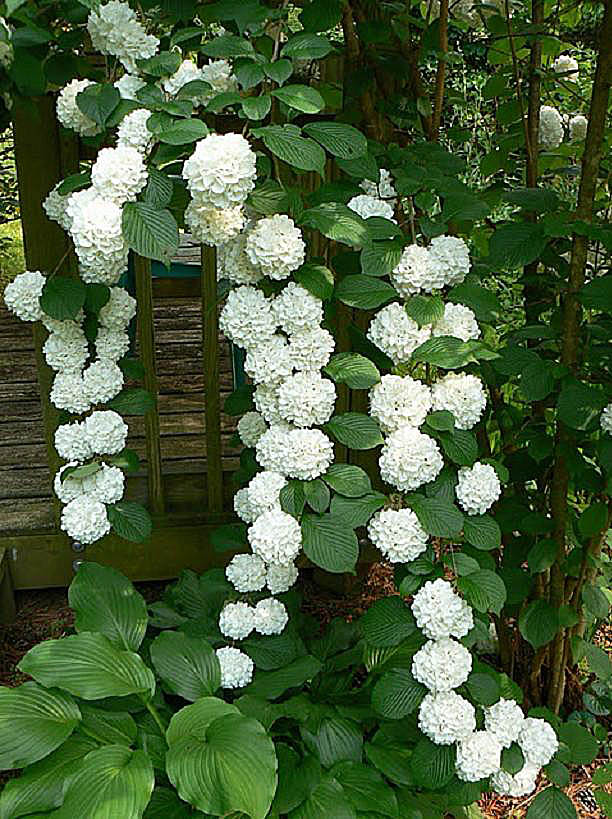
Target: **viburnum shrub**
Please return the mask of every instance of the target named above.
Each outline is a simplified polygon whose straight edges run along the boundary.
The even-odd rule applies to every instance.
[[[106,76],[64,77],[57,98],[58,120],[97,152],[95,159],[50,191],[42,207],[68,232],[78,261],[79,279],[29,270],[6,287],[5,303],[25,321],[42,321],[49,332],[43,353],[55,374],[50,399],[66,416],[56,433],[56,450],[65,462],[54,480],[67,536],[90,545],[112,530],[129,540],[146,541],[152,525],[144,507],[123,501],[124,471],[138,466],[122,415],[148,409],[151,396],[123,385],[142,370],[128,352],[135,301],[119,283],[131,252],[168,263],[178,246],[179,226],[216,251],[222,331],[244,354],[249,382],[226,401],[244,445],[233,504],[241,523],[219,528],[214,540],[221,549],[242,547],[223,570],[187,572],[150,608],[124,577],[95,563],[83,563],[70,589],[76,634],[33,647],[19,666],[36,681],[0,691],[1,766],[26,769],[0,795],[0,816],[183,816],[290,817],[461,816],[487,789],[517,797],[532,794],[542,770],[551,783],[531,804],[529,817],[574,816],[575,810],[560,788],[569,782],[568,764],[590,764],[605,733],[594,717],[610,713],[612,668],[605,651],[592,642],[595,624],[608,615],[609,562],[604,552],[612,449],[609,369],[610,277],[601,256],[610,244],[602,170],[611,57],[602,47],[585,113],[561,114],[581,67],[546,36],[543,6],[473,4],[414,6],[316,0],[298,7],[253,1],[203,4],[186,14],[170,2],[141,15],[120,0],[111,0],[73,18],[75,39],[105,55]],[[335,620],[324,630],[301,610],[297,570],[306,560],[329,573],[354,573],[366,541],[394,565],[398,594],[378,601],[354,623]],[[470,138],[442,128],[445,85],[453,86],[449,31],[455,44],[490,50],[486,99],[496,100],[496,131],[474,179],[459,147]],[[60,28],[50,9],[12,4],[8,77],[19,94],[37,91],[23,44],[37,33],[45,82],[59,85]],[[582,710],[562,721],[566,673],[580,662],[591,673]],[[604,45],[612,36],[611,10],[606,9],[599,34]],[[579,186],[564,168],[583,157]]]

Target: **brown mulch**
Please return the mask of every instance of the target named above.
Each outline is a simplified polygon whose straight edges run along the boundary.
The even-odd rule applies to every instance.
[[[5,627],[0,626],[0,685],[15,686],[27,679],[16,667],[23,655],[33,646],[43,640],[60,637],[69,632],[73,624],[73,615],[68,606],[66,591],[62,589],[21,592],[17,594],[17,617],[14,623]],[[392,568],[384,564],[375,564],[365,570],[359,578],[344,585],[339,581],[335,590],[323,589],[307,571],[303,573],[302,590],[304,597],[304,610],[324,624],[337,616],[350,620],[358,617],[377,599],[395,593]],[[565,790],[575,806],[579,819],[605,819],[605,815],[598,809],[592,795],[591,782],[592,772],[606,760],[600,760],[591,766],[573,769],[571,783]],[[485,819],[523,819],[533,797],[513,799],[490,794],[479,803]],[[136,585],[148,602],[160,599],[165,583],[141,583]],[[598,633],[597,642],[609,651],[612,647],[612,626],[606,626]],[[547,780],[542,776],[538,791],[548,786]]]

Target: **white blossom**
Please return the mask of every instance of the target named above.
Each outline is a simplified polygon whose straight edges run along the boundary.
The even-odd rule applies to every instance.
[[[446,637],[453,637],[460,638],[466,635],[474,625],[472,609],[455,591],[450,583],[441,578],[431,581],[427,581],[421,588],[414,597],[411,608],[418,626],[428,638],[434,640]]]
[[[126,99],[136,101],[138,100],[137,93],[139,90],[146,86],[147,82],[140,77],[132,74],[127,73],[114,83],[114,87],[118,90],[122,99]]]
[[[575,82],[578,80],[579,72],[579,65],[577,61],[569,55],[563,54],[557,57],[553,64],[553,71],[558,74],[563,75],[563,79]]]
[[[354,197],[348,201],[348,207],[356,213],[363,219],[367,219],[372,216],[385,218],[394,222],[394,209],[391,204],[375,196],[363,194]]]
[[[196,200],[191,200],[185,211],[185,222],[195,240],[201,243],[213,246],[219,246],[237,237],[243,229],[245,222],[245,217],[242,205],[224,209],[213,207],[206,204],[201,204]]]
[[[457,745],[456,773],[459,778],[467,782],[475,782],[490,776],[500,768],[502,747],[494,736],[485,731],[476,731]]]
[[[443,745],[449,745],[467,738],[476,728],[475,710],[471,703],[453,691],[443,693],[427,694],[420,705],[418,716],[419,729],[436,744]]]
[[[83,372],[83,388],[87,399],[93,404],[105,403],[112,399],[121,391],[124,381],[123,373],[116,363],[107,359],[99,359],[90,364]]]
[[[466,681],[470,673],[472,665],[472,657],[469,651],[460,643],[447,637],[434,641],[429,641],[414,655],[411,668],[413,676],[433,692],[447,692],[460,686]]]
[[[394,187],[392,176],[386,168],[381,168],[379,174],[379,181],[376,183],[370,180],[363,180],[360,184],[361,189],[367,194],[371,196],[376,196],[382,199],[392,199],[397,196],[397,192]]]
[[[26,271],[17,275],[6,287],[4,291],[4,299],[8,309],[23,321],[37,321],[42,319],[44,314],[40,305],[39,300],[42,293],[46,278],[40,271]]]
[[[86,477],[82,481],[84,490],[87,495],[105,504],[113,504],[119,501],[123,496],[125,479],[123,471],[118,467],[106,464],[103,464],[99,470],[93,474]]]
[[[255,384],[266,383],[274,384],[289,376],[293,369],[290,354],[289,346],[285,337],[280,334],[276,334],[271,337],[262,340],[248,347],[244,363],[245,372],[252,378]]]
[[[438,277],[442,277],[445,286],[453,286],[463,282],[470,269],[470,260],[468,247],[464,240],[458,237],[443,235],[432,239],[429,249],[431,263],[439,270]]]
[[[226,568],[225,572],[227,580],[232,584],[237,591],[244,593],[258,591],[262,590],[266,584],[266,569],[264,561],[256,555],[252,554],[239,554],[234,556]]]
[[[603,432],[612,435],[612,402],[609,402],[603,410],[600,417],[600,425]]]
[[[414,560],[426,550],[428,535],[420,524],[416,515],[411,509],[394,510],[390,509],[385,509],[376,513],[369,522],[367,531],[371,541],[381,552],[386,559],[393,563],[406,563]]]
[[[518,739],[518,743],[527,762],[535,765],[544,766],[550,762],[558,749],[559,745],[555,731],[549,723],[543,719],[527,717],[522,724]]]
[[[237,427],[237,431],[241,441],[247,447],[255,447],[260,437],[265,433],[268,428],[265,419],[259,412],[249,411],[242,416],[238,422]]]
[[[239,518],[246,523],[252,523],[255,518],[250,503],[248,489],[245,487],[240,489],[234,494],[233,501],[234,510]]]
[[[128,426],[117,412],[110,410],[98,410],[91,413],[83,422],[83,428],[91,453],[105,455],[112,455],[121,452],[125,447],[128,431]]]
[[[443,467],[443,459],[438,445],[434,439],[413,427],[405,426],[392,433],[385,441],[379,459],[380,476],[383,480],[402,492],[412,491],[435,479]]]
[[[288,564],[296,558],[301,548],[302,540],[300,525],[295,518],[279,509],[274,508],[260,515],[248,529],[248,539],[253,551],[267,563],[273,563]]]
[[[459,503],[466,513],[470,515],[484,514],[500,496],[501,490],[500,481],[494,468],[489,464],[477,462],[471,467],[460,467],[458,474],[458,482],[456,488],[456,496]]]
[[[256,175],[256,157],[247,140],[239,134],[231,133],[223,135],[212,134],[197,142],[193,153],[183,164],[183,175],[193,199],[203,204],[222,209],[234,207],[243,203],[253,188]]]
[[[386,433],[391,433],[403,426],[411,426],[418,427],[423,423],[432,406],[431,389],[425,384],[408,376],[401,377],[396,375],[387,374],[382,376],[380,382],[372,387],[369,393],[370,405],[370,414],[379,424],[382,431]]]
[[[55,493],[61,502],[65,504],[85,493],[82,479],[69,475],[63,478],[63,473],[69,468],[79,466],[79,461],[71,461],[59,469],[55,475],[53,487]]]
[[[106,327],[99,327],[95,342],[96,352],[99,359],[104,359],[115,362],[123,358],[128,351],[130,346],[130,340],[129,336],[126,332],[110,329]]]
[[[518,773],[513,775],[501,769],[501,768],[492,775],[491,782],[491,786],[497,793],[515,798],[523,797],[529,795],[535,790],[538,776],[540,771],[540,767],[527,762]]]
[[[306,329],[291,335],[289,341],[290,355],[294,368],[299,371],[313,371],[320,370],[328,364],[335,346],[335,340],[329,331],[320,327],[314,327]]]
[[[254,616],[255,630],[263,635],[267,635],[280,634],[284,629],[288,621],[288,614],[284,605],[273,597],[269,597],[258,602],[255,607],[254,612]]]
[[[176,71],[169,77],[163,80],[162,87],[165,92],[172,96],[176,95],[182,87],[191,82],[203,80],[202,71],[191,59],[184,59],[181,63]],[[192,97],[193,104],[198,105],[203,100],[197,94]]]
[[[70,232],[79,262],[81,278],[87,283],[101,283],[109,285],[115,284],[122,273],[127,269],[128,253],[129,249],[122,234],[122,210],[119,205],[96,195],[92,196],[87,192],[80,192],[71,195],[67,208],[71,208],[71,201],[81,193],[86,193],[89,199],[80,207],[74,209]]]
[[[524,722],[524,715],[519,705],[513,700],[502,698],[492,706],[484,708],[485,724],[486,730],[497,738],[503,748],[509,748],[512,743],[516,742]]]
[[[102,129],[95,121],[83,113],[77,105],[76,96],[94,83],[90,80],[74,78],[59,93],[56,103],[56,111],[59,122],[68,129],[73,131],[82,136],[93,136],[99,133]]]
[[[333,413],[336,397],[336,389],[334,383],[328,379],[322,378],[318,373],[310,372],[300,372],[289,377],[282,381],[278,390],[278,403],[279,411],[283,419],[299,427],[307,427],[324,424],[330,419]]]
[[[87,433],[85,423],[79,421],[60,425],[55,432],[54,441],[54,446],[60,457],[72,463],[79,463],[88,459],[94,454],[90,439]]]
[[[67,216],[66,209],[69,196],[60,194],[58,189],[62,182],[59,182],[50,190],[42,204],[45,212],[49,219],[58,223],[64,230],[68,230],[70,225],[70,220]]]
[[[124,117],[118,127],[117,134],[117,143],[118,147],[128,147],[136,150],[142,154],[146,154],[153,144],[154,138],[153,133],[147,128],[147,122],[152,113],[147,109],[141,108],[132,111]]]
[[[539,144],[546,150],[553,150],[559,147],[563,139],[563,125],[561,116],[558,110],[551,106],[545,105],[540,108],[539,139]]]
[[[272,305],[272,309],[277,322],[286,334],[293,334],[310,329],[321,323],[323,316],[323,310],[322,301],[298,283],[291,281],[286,286],[274,300]]]
[[[405,248],[398,264],[391,273],[391,280],[397,291],[402,297],[407,298],[422,291],[429,293],[443,287],[445,283],[444,271],[439,265],[433,264],[429,249],[415,244],[411,244]]]
[[[276,322],[271,307],[271,301],[259,290],[250,286],[242,286],[230,291],[225,304],[221,312],[219,322],[222,332],[237,345],[248,349],[272,338],[276,330]]]
[[[247,233],[243,232],[234,238],[219,246],[217,251],[218,271],[218,277],[221,279],[225,278],[234,284],[254,284],[262,278],[262,273],[251,262],[246,253],[246,245]]]
[[[216,655],[220,665],[221,673],[221,687],[228,689],[232,689],[244,687],[250,683],[252,679],[254,667],[254,663],[248,655],[233,647],[226,646],[216,650]]]
[[[160,42],[155,36],[147,34],[144,28],[138,20],[136,14],[127,3],[116,0],[110,0],[105,4],[89,12],[87,26],[94,49],[104,54],[111,55],[117,57],[127,71],[135,73],[137,69],[137,60],[150,58],[156,54]]]
[[[100,150],[92,167],[91,175],[92,187],[101,198],[119,205],[136,200],[137,196],[144,188],[147,182],[148,175],[142,154],[134,147],[121,145],[115,148],[109,147]]]
[[[296,227],[292,219],[285,214],[276,214],[270,217],[260,219],[248,233],[245,247],[246,253],[251,263],[259,269],[263,275],[275,280],[285,279],[304,262],[305,254],[305,246],[300,229]]]
[[[43,347],[46,362],[48,366],[57,371],[81,371],[88,357],[88,342],[82,329],[77,322],[73,322],[60,333],[53,332],[49,335]]]
[[[450,372],[432,385],[433,410],[445,410],[451,412],[454,417],[456,428],[464,430],[471,429],[481,418],[487,403],[487,398],[481,379],[471,374]]]
[[[252,511],[253,519],[267,511],[280,508],[280,492],[286,484],[286,480],[284,476],[279,473],[265,470],[258,473],[252,478],[247,487],[250,507]]]
[[[232,68],[229,62],[225,60],[212,60],[201,68],[201,78],[212,87],[212,91],[207,96],[205,101],[218,94],[237,90],[237,81],[232,72]]]
[[[230,602],[225,605],[221,611],[219,618],[219,629],[223,635],[232,639],[239,640],[245,639],[253,631],[255,624],[255,612],[254,608],[244,602]]]
[[[72,540],[87,545],[95,542],[110,532],[111,525],[108,519],[105,505],[89,495],[81,495],[65,505],[62,511],[60,524],[62,528]]]
[[[582,142],[586,137],[588,126],[588,119],[584,116],[579,114],[572,117],[569,122],[569,130],[570,140],[573,142]]]
[[[391,358],[395,364],[408,363],[414,350],[428,339],[431,333],[431,325],[420,326],[408,316],[403,306],[396,301],[383,308],[375,315],[370,324],[367,333],[368,339]]]
[[[99,310],[98,319],[100,326],[117,331],[125,331],[131,320],[136,314],[137,302],[124,288],[118,287],[114,287],[110,289],[110,296],[109,301]]]
[[[472,310],[464,305],[451,303],[446,303],[444,309],[444,316],[432,325],[432,336],[451,336],[467,342],[472,339],[478,339],[480,336],[480,329]]]
[[[80,414],[86,411],[90,408],[91,402],[85,392],[85,387],[82,373],[72,370],[58,372],[55,376],[50,393],[50,401],[56,407],[75,414]]]
[[[257,411],[262,414],[264,418],[269,424],[282,425],[285,423],[280,415],[278,403],[278,392],[280,384],[261,384],[256,386],[253,397]]]
[[[262,468],[266,470],[277,472],[286,476],[289,476],[289,460],[288,456],[289,440],[289,430],[288,425],[281,423],[272,423],[269,429],[261,436],[256,445],[256,459]]]
[[[333,461],[334,451],[332,442],[323,432],[317,429],[294,429],[287,432],[287,451],[286,468],[288,476],[301,480],[311,480],[325,473]]]
[[[285,564],[271,564],[267,566],[266,581],[267,587],[272,594],[279,594],[288,591],[296,582],[298,575],[298,570],[292,562]]]

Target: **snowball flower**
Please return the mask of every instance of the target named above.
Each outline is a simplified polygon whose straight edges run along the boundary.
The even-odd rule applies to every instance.
[[[253,551],[267,563],[273,563],[288,564],[296,558],[301,548],[302,540],[300,525],[295,518],[279,509],[274,508],[261,514],[248,530],[248,539]]]
[[[127,73],[114,83],[114,87],[118,90],[122,99],[137,101],[137,92],[147,85],[146,81],[135,75]]]
[[[83,377],[81,373],[73,370],[62,371],[57,373],[54,379],[50,394],[51,403],[56,407],[75,414],[80,414],[86,411],[90,408],[91,402],[85,392],[85,387]]]
[[[212,88],[212,92],[208,93],[204,99],[206,101],[215,95],[226,92],[237,90],[237,81],[232,72],[232,68],[229,62],[221,59],[222,60],[212,60],[207,64],[201,68],[201,79],[208,83]]]
[[[88,366],[83,373],[83,386],[86,397],[92,404],[105,403],[112,399],[121,391],[124,381],[123,373],[116,363],[107,359],[99,359]]]
[[[431,325],[419,327],[417,323],[410,318],[401,304],[395,302],[383,308],[375,315],[370,324],[367,333],[368,339],[391,358],[395,364],[405,363],[409,362],[414,350],[427,340],[431,333]]]
[[[392,205],[377,197],[366,194],[362,194],[354,197],[348,203],[348,207],[364,219],[375,216],[385,218],[394,222],[394,209]]]
[[[484,514],[500,496],[501,490],[500,481],[494,468],[488,464],[476,462],[473,467],[463,467],[459,469],[456,490],[456,496],[459,503],[466,513],[470,515]]]
[[[255,611],[251,606],[244,602],[235,602],[226,604],[221,611],[219,618],[219,629],[223,635],[232,639],[239,640],[243,639],[249,636],[253,629],[255,624]]]
[[[397,291],[402,297],[407,298],[422,291],[429,293],[444,286],[445,282],[444,272],[440,266],[433,264],[429,249],[415,244],[411,244],[405,248],[398,264],[391,273],[391,280]]]
[[[221,312],[219,322],[221,331],[237,345],[248,349],[272,338],[276,330],[276,322],[271,307],[271,301],[259,290],[250,286],[241,286],[229,292],[226,302]]]
[[[250,508],[254,519],[265,512],[275,508],[280,508],[280,502],[279,498],[280,492],[286,484],[286,480],[284,476],[279,473],[270,471],[261,471],[252,478],[247,487]]]
[[[266,584],[266,569],[264,561],[256,555],[250,554],[239,554],[234,556],[226,568],[225,572],[227,580],[233,585],[236,590],[242,593],[260,591]]]
[[[257,603],[254,610],[254,616],[255,630],[263,635],[281,634],[288,621],[288,614],[284,605],[273,597],[269,597]]]
[[[57,371],[81,371],[89,355],[88,342],[82,328],[74,321],[59,333],[52,332],[48,337],[43,347],[46,363],[53,369]]]
[[[443,278],[444,286],[453,286],[463,282],[470,269],[469,248],[462,238],[443,235],[432,239],[429,250],[431,264],[439,271],[438,276]]]
[[[247,447],[255,447],[258,441],[268,428],[265,420],[259,412],[251,411],[244,414],[237,423],[237,431],[241,441]]]
[[[239,134],[231,133],[223,135],[212,134],[197,142],[193,154],[183,164],[183,177],[186,181],[192,198],[203,204],[222,209],[234,207],[243,203],[253,188],[256,175],[256,157],[247,140]]]
[[[38,321],[44,316],[39,301],[46,279],[40,271],[26,271],[16,276],[6,287],[4,291],[4,299],[8,309],[23,321]]]
[[[246,372],[253,380],[255,384],[264,383],[276,383],[290,375],[293,369],[290,354],[289,346],[284,335],[276,334],[271,337],[264,339],[257,343],[253,344],[248,348],[244,363],[244,368]]]
[[[245,217],[242,205],[224,209],[219,209],[205,204],[201,204],[196,200],[191,200],[185,211],[185,223],[196,240],[201,243],[213,246],[219,246],[238,236],[245,225]]]
[[[280,385],[278,391],[278,403],[279,411],[283,419],[299,427],[309,427],[323,424],[329,420],[333,414],[336,397],[336,389],[334,383],[313,372],[301,372],[286,378]]]
[[[278,406],[278,392],[280,384],[261,384],[256,387],[253,397],[257,410],[269,424],[282,425],[285,423],[280,414]]]
[[[151,111],[142,108],[132,111],[124,117],[119,125],[117,132],[117,143],[118,147],[128,147],[136,150],[142,154],[146,154],[153,143],[154,137],[147,125],[148,120],[151,115]]]
[[[457,775],[461,780],[468,782],[475,782],[490,776],[500,768],[502,747],[494,736],[485,731],[476,731],[458,744],[457,749],[456,769]]]
[[[96,122],[82,112],[77,105],[76,96],[94,83],[90,80],[84,79],[72,79],[59,93],[56,103],[56,111],[59,122],[68,129],[73,131],[82,136],[93,136],[99,133],[102,129]]]
[[[90,458],[94,453],[89,436],[87,434],[86,427],[84,422],[73,422],[68,424],[63,424],[58,427],[55,433],[54,440],[54,446],[60,457],[73,463],[81,462]]]
[[[464,305],[451,303],[445,303],[444,316],[432,325],[432,336],[451,336],[465,341],[480,338],[480,330],[474,314],[472,310]]]
[[[64,473],[68,468],[75,467],[79,465],[77,461],[70,461],[69,463],[61,467],[57,472],[54,478],[53,488],[55,493],[61,502],[65,504],[68,503],[81,495],[85,492],[82,479],[70,475],[63,477]]]
[[[479,378],[471,374],[451,372],[432,385],[432,405],[434,410],[447,410],[453,414],[456,427],[463,430],[471,429],[480,419],[486,406],[487,400],[483,385]]]
[[[246,253],[246,244],[247,234],[244,232],[220,245],[217,252],[218,272],[219,279],[225,278],[234,284],[254,284],[262,278],[262,273],[251,262]]]
[[[563,139],[563,125],[561,116],[558,110],[554,107],[545,105],[540,108],[539,141],[540,145],[546,150],[553,150],[559,147]]]
[[[569,128],[570,140],[573,142],[578,142],[583,141],[586,137],[588,126],[588,119],[582,115],[574,115],[569,122]]]
[[[443,467],[443,459],[438,445],[434,439],[413,427],[405,426],[392,433],[385,441],[379,458],[380,478],[402,492],[412,491],[435,479]]]
[[[263,275],[275,280],[285,279],[304,262],[305,254],[305,246],[300,229],[296,227],[292,219],[286,215],[276,214],[271,217],[260,219],[247,235],[245,250],[250,262],[261,271]]]
[[[471,703],[453,691],[443,693],[427,694],[420,705],[418,716],[418,723],[420,730],[436,744],[443,745],[449,745],[467,738],[476,728],[475,710]]]
[[[267,587],[272,594],[277,594],[284,593],[295,584],[298,576],[298,570],[292,562],[287,564],[271,564],[267,567],[266,580]]]
[[[334,457],[334,451],[332,442],[323,432],[317,429],[297,429],[287,431],[287,451],[285,468],[288,476],[301,480],[311,480],[325,473],[333,461]]]
[[[402,426],[412,426],[417,427],[422,424],[431,408],[432,403],[431,390],[427,385],[408,376],[403,377],[388,374],[383,375],[380,382],[371,388],[369,393],[370,405],[370,414],[379,424],[382,431],[386,433],[394,432]]]
[[[128,247],[122,232],[122,208],[116,203],[86,192],[88,197],[81,207],[74,208],[70,231],[79,262],[81,278],[87,283],[101,283],[109,285],[115,284],[120,275],[127,269]],[[82,191],[69,197],[71,201]],[[68,208],[72,207],[69,201]]]
[[[558,749],[559,745],[555,731],[549,723],[542,719],[528,717],[523,722],[518,738],[518,743],[524,755],[526,762],[536,765],[545,766],[551,761]]]
[[[254,664],[250,657],[238,649],[228,646],[216,649],[216,655],[220,665],[221,673],[221,687],[229,689],[240,688],[245,686],[251,682],[254,668]]]
[[[175,73],[163,80],[162,87],[165,92],[172,96],[176,95],[181,88],[188,83],[194,81],[203,80],[201,69],[190,59],[184,59],[181,63]],[[195,96],[192,99],[195,105],[199,103],[199,97]]]
[[[601,414],[600,419],[600,425],[603,432],[612,435],[612,401],[604,408]]]
[[[98,540],[110,532],[111,525],[108,519],[105,505],[94,498],[87,495],[81,495],[68,503],[62,510],[60,526],[72,540],[87,545]]]
[[[119,414],[112,410],[99,410],[91,413],[83,422],[83,427],[90,450],[93,454],[108,455],[117,454],[123,450],[127,439],[128,427]]]
[[[119,501],[123,496],[125,479],[123,471],[118,467],[106,464],[103,464],[100,470],[82,480],[83,488],[86,494],[105,504],[113,504]]]
[[[485,724],[486,730],[497,738],[503,748],[508,748],[517,740],[524,722],[524,715],[521,708],[515,701],[502,698],[492,706],[484,708]]]
[[[320,370],[328,364],[335,346],[335,340],[329,331],[320,327],[314,327],[291,334],[289,341],[290,355],[294,368],[299,371],[313,371]]]
[[[491,782],[491,786],[497,793],[515,798],[517,798],[530,795],[535,789],[538,775],[540,771],[540,766],[527,763],[523,767],[518,773],[513,775],[501,769],[501,768],[492,775]]]
[[[439,639],[445,637],[453,637],[460,638],[466,635],[474,625],[472,609],[454,590],[451,583],[441,578],[428,582],[424,584],[414,597],[411,608],[418,626],[429,639]]]
[[[105,4],[91,11],[88,17],[87,26],[94,49],[102,53],[117,57],[127,71],[135,73],[137,69],[137,60],[150,58],[156,54],[160,42],[154,35],[148,35],[138,19],[136,14],[127,3],[116,0],[110,0]]]
[[[44,211],[49,219],[58,223],[64,230],[68,230],[70,225],[70,220],[67,216],[66,209],[68,201],[68,195],[63,195],[59,193],[58,189],[61,183],[60,181],[51,189],[42,203]]]
[[[259,439],[256,445],[256,460],[263,469],[276,472],[285,475],[289,475],[289,461],[288,457],[289,437],[289,430],[286,424],[279,423],[273,423],[270,427]]]
[[[557,57],[553,64],[553,71],[558,74],[564,75],[564,79],[572,81],[577,81],[579,73],[579,64],[575,59],[568,55],[562,54]]]
[[[145,188],[148,176],[142,155],[136,148],[122,145],[114,148],[108,147],[100,150],[92,167],[91,176],[92,186],[98,195],[102,198],[120,205],[128,201],[134,201],[139,193]]]
[[[379,181],[376,183],[370,180],[363,180],[360,184],[360,188],[367,194],[371,196],[376,196],[382,199],[389,199],[397,197],[397,192],[394,187],[392,176],[386,168],[381,168],[379,174]]]
[[[136,314],[137,302],[124,288],[118,287],[113,287],[110,291],[110,296],[109,300],[100,310],[98,316],[98,320],[101,327],[119,331],[126,330],[131,320]]]
[[[240,519],[247,523],[251,523],[254,521],[255,517],[249,501],[248,489],[246,487],[240,489],[234,494],[233,501],[234,510]]]
[[[123,358],[128,351],[130,346],[130,340],[129,335],[125,332],[110,329],[104,327],[100,327],[97,334],[95,342],[96,352],[99,359],[104,359],[115,362]]]
[[[278,325],[288,334],[298,333],[320,324],[323,318],[323,308],[322,301],[296,282],[289,282],[272,303],[272,309]]]
[[[447,637],[434,641],[429,641],[414,655],[411,668],[413,676],[432,691],[437,692],[446,692],[458,687],[466,681],[470,673],[472,665],[472,657],[469,651],[460,643]]]
[[[419,522],[415,513],[410,509],[395,510],[391,509],[385,509],[376,513],[371,519],[368,525],[368,535],[373,544],[378,548],[386,559],[393,563],[405,563],[413,561],[426,549],[428,536]]]

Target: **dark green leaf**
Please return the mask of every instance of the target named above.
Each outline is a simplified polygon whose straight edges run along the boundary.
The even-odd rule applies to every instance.
[[[537,795],[529,807],[527,814],[527,819],[577,819],[577,813],[570,799],[558,788],[553,786],[548,788]]]
[[[334,416],[324,427],[338,442],[354,450],[365,450],[373,448],[383,443],[383,439],[377,422],[365,413],[348,412],[341,415]]]
[[[319,172],[323,177],[325,162],[325,154],[321,147],[313,140],[302,137],[295,126],[270,125],[253,131],[254,135],[262,139],[266,147],[275,155],[293,167],[302,170]]]
[[[420,495],[411,495],[406,498],[406,503],[416,514],[421,524],[427,533],[436,537],[452,538],[457,537],[463,528],[464,518],[462,514],[454,504],[437,497],[424,497]]]
[[[108,517],[114,531],[121,537],[126,540],[137,543],[145,542],[150,537],[152,529],[152,522],[149,514],[145,507],[138,503],[126,501],[121,501],[115,504],[107,506]]]
[[[328,470],[322,477],[325,482],[338,494],[348,497],[360,497],[371,491],[371,484],[370,479],[366,472],[358,466],[346,464],[332,464]]]
[[[120,100],[120,95],[118,90],[110,83],[92,84],[76,95],[76,103],[81,112],[91,119],[101,128],[105,126],[112,113]]]
[[[364,637],[369,644],[376,647],[382,647],[397,646],[407,637],[415,631],[414,618],[409,608],[399,596],[392,596],[376,601],[359,620],[359,627]]]
[[[354,572],[358,557],[359,550],[357,538],[353,530],[349,528],[343,518],[329,513],[319,515],[305,514],[302,521],[302,532],[304,552],[309,559],[316,565],[333,573]]]
[[[426,687],[416,681],[408,669],[397,668],[383,674],[374,687],[372,694],[372,705],[379,714],[388,719],[401,719],[416,710],[427,692]]]
[[[155,401],[151,393],[142,388],[125,388],[114,398],[107,403],[109,407],[125,415],[142,415],[154,408]]]
[[[338,202],[326,202],[306,210],[300,220],[301,226],[317,230],[328,238],[355,247],[363,246],[369,242],[369,236],[367,224],[360,216],[343,204]]]
[[[42,309],[48,316],[60,320],[75,319],[79,312],[85,304],[86,292],[85,284],[79,279],[65,276],[54,276],[45,281],[40,299],[40,305]]]
[[[325,266],[311,262],[307,262],[293,273],[293,278],[318,298],[323,300],[327,300],[331,298],[334,286],[334,278],[332,272]]]
[[[397,298],[397,293],[391,285],[380,279],[362,274],[345,276],[336,287],[335,295],[342,302],[352,307],[356,307],[367,310],[377,308]]]
[[[494,571],[484,569],[459,578],[457,585],[470,604],[480,612],[492,611],[498,615],[506,601],[506,588],[501,578]]]
[[[122,222],[123,234],[130,248],[140,255],[146,258],[153,259],[168,263],[178,248],[179,241],[177,221],[168,209],[159,210],[144,202],[128,202],[123,207],[123,215]]]
[[[456,750],[455,746],[436,745],[427,738],[423,738],[417,744],[413,751],[411,759],[411,768],[415,781],[422,787],[428,790],[437,790],[449,782],[454,774]]]
[[[285,104],[302,112],[309,114],[317,113],[325,107],[325,102],[320,93],[310,86],[296,84],[294,85],[287,85],[272,91],[271,94],[279,99]],[[303,130],[314,138],[315,134],[310,134],[307,127]]]
[[[318,60],[328,55],[333,49],[326,37],[318,34],[308,33],[293,35],[283,48],[283,56],[299,60]]]
[[[539,599],[530,603],[521,613],[519,620],[519,628],[523,637],[536,649],[552,640],[559,629],[559,616],[557,610],[545,600]]]
[[[334,122],[316,122],[304,126],[304,131],[318,142],[331,154],[345,160],[351,160],[364,156],[367,151],[367,141],[365,136],[353,126],[344,123]]]
[[[343,383],[352,389],[368,389],[380,381],[380,373],[374,364],[367,358],[357,353],[338,353],[333,356],[324,370],[336,383]]]
[[[466,516],[464,519],[464,534],[467,542],[479,549],[488,551],[499,548],[501,544],[501,531],[499,525],[491,516],[484,514],[485,515]]]
[[[323,480],[319,479],[304,481],[303,485],[304,495],[307,504],[316,512],[322,514],[328,508],[330,500],[330,493],[329,489]]]

